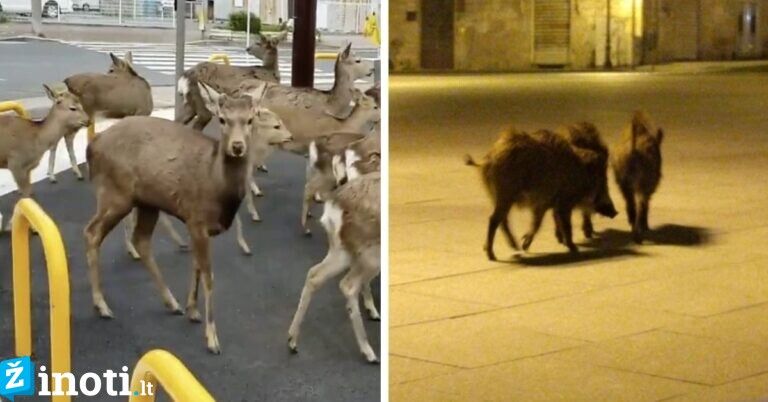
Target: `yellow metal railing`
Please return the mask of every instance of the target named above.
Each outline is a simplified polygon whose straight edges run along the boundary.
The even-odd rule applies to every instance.
[[[212,62],[222,61],[225,65],[230,65],[230,60],[228,55],[226,54],[214,54],[210,56],[209,61]]]
[[[0,103],[0,113],[9,111],[13,111],[23,118],[30,119],[30,115],[26,110],[20,103],[13,101],[5,101]]]
[[[337,57],[337,53],[325,52],[318,52],[314,55],[316,59],[325,60],[335,60]]]
[[[31,319],[30,250],[30,227],[39,233],[45,256],[48,275],[50,305],[51,373],[64,373],[71,372],[70,319],[70,287],[67,262],[65,250],[59,230],[52,220],[32,198],[23,198],[16,204],[12,219],[12,258],[16,356],[32,355]],[[53,401],[59,402],[70,401],[70,396],[54,396]],[[69,389],[66,378],[62,389]]]
[[[130,389],[134,392],[129,398],[129,402],[154,402],[157,389],[159,384],[174,401],[185,402],[211,402],[215,400],[179,359],[167,351],[156,349],[145,354],[137,363],[132,374]],[[146,391],[148,382],[152,384],[153,391],[151,395]]]

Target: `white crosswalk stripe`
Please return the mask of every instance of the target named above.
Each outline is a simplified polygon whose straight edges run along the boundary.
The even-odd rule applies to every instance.
[[[175,72],[175,44],[121,43],[97,42],[86,42],[72,41],[67,43],[72,45],[106,54],[111,53],[121,57],[128,51],[132,51],[134,63],[162,74],[173,76]],[[261,65],[261,61],[247,54],[241,47],[231,46],[186,44],[185,49],[184,69],[188,69],[203,61],[207,61],[212,54],[225,54],[229,56],[231,65],[242,66]],[[289,83],[291,78],[291,58],[290,51],[282,50],[283,54],[279,56],[278,64],[282,83]],[[316,68],[314,81],[317,88],[330,88],[334,81],[334,75],[331,67],[329,72]],[[370,83],[361,82],[370,87]]]

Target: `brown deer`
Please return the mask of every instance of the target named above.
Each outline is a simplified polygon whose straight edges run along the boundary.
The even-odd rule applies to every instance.
[[[378,320],[380,315],[376,309],[370,287],[370,282],[380,273],[380,172],[373,172],[361,176],[347,182],[332,193],[325,202],[324,212],[321,221],[328,236],[329,249],[325,258],[309,270],[301,295],[299,303],[288,332],[289,349],[297,353],[297,344],[301,326],[313,295],[327,280],[347,271],[339,286],[346,299],[346,307],[360,351],[369,363],[378,363],[378,358],[369,343],[361,317],[359,302],[360,294],[371,319]]]
[[[182,310],[164,281],[151,251],[150,239],[160,211],[175,216],[186,224],[190,236],[193,255],[193,272],[188,295],[186,312],[190,320],[199,321],[201,317],[197,307],[197,291],[202,277],[205,305],[205,329],[208,351],[217,354],[221,352],[213,316],[213,276],[210,258],[210,237],[218,235],[230,227],[245,193],[249,143],[253,128],[258,115],[259,101],[247,96],[230,97],[203,86],[202,92],[222,123],[220,140],[214,140],[193,129],[171,121],[150,117],[130,117],[122,120],[99,135],[87,148],[87,158],[97,199],[97,211],[84,230],[93,302],[101,317],[110,318],[114,315],[106,303],[101,289],[99,273],[99,248],[104,238],[133,208],[137,208],[137,221],[132,240],[144,264],[150,272],[168,308],[175,314],[181,314]]]
[[[77,97],[66,91],[56,93],[47,86],[43,85],[46,94],[53,103],[46,117],[40,121],[32,121],[19,116],[9,115],[0,115],[0,168],[9,169],[22,197],[30,197],[32,193],[30,174],[33,169],[38,166],[44,153],[65,136],[72,135],[88,124],[88,117]]]
[[[64,82],[70,92],[80,98],[83,108],[88,115],[91,124],[97,115],[102,115],[109,118],[119,118],[138,115],[146,116],[151,114],[153,107],[153,100],[149,83],[135,71],[132,65],[132,56],[129,51],[122,60],[110,52],[112,64],[107,74],[91,73],[78,74],[66,78]],[[83,178],[76,161],[74,153],[73,144],[75,132],[64,137],[72,168],[79,180]],[[54,172],[55,156],[58,142],[50,148],[48,175],[50,182],[57,182]]]
[[[262,66],[232,66],[209,62],[201,62],[194,67],[184,72],[178,83],[178,89],[184,100],[184,112],[177,121],[187,124],[197,117],[193,127],[200,130],[205,128],[214,115],[208,110],[197,83],[204,83],[218,92],[233,95],[243,80],[254,79],[265,82],[280,83],[280,77],[278,59],[278,45],[286,36],[280,35],[270,38],[260,34],[260,40],[247,48],[246,52],[261,60]]]
[[[311,231],[307,223],[307,218],[311,217],[310,206],[313,197],[323,200],[328,193],[334,189],[339,182],[347,180],[347,175],[356,161],[368,160],[375,155],[380,156],[381,150],[380,140],[378,136],[372,134],[366,135],[355,133],[335,133],[317,139],[310,144],[309,159],[307,169],[307,174],[302,205],[301,222],[305,234],[310,235]]]

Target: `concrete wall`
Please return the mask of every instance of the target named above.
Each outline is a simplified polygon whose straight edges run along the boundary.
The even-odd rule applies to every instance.
[[[756,0],[758,16],[757,27],[757,36],[756,49],[752,52],[743,52],[740,48],[741,43],[738,23],[744,6],[744,1],[733,1],[701,0],[702,4],[701,13],[702,17],[701,32],[700,55],[702,59],[724,59],[762,57],[768,56],[768,0]]]
[[[390,0],[389,5],[389,24],[390,58],[393,66],[396,71],[411,71],[418,70],[420,66],[420,25],[422,19],[419,0]],[[408,12],[413,12],[416,16],[416,21],[407,21],[406,17]]]
[[[531,0],[465,0],[465,11],[456,13],[455,32],[454,62],[456,70],[471,71],[498,71],[527,69],[531,68],[533,6]]]

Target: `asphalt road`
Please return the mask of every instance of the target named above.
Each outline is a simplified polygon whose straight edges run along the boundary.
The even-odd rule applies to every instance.
[[[133,50],[136,56],[135,65],[139,74],[149,82],[151,86],[174,86],[174,74],[169,75],[166,66],[159,70],[157,63],[172,63],[175,59],[173,46],[166,44],[134,43],[116,43],[112,45],[102,42],[84,43],[79,46],[47,41],[27,40],[0,40],[0,101],[25,98],[44,97],[41,83],[61,83],[63,79],[74,74],[86,72],[106,72],[111,64],[108,54],[103,52],[113,51],[120,55],[127,50]],[[334,62],[326,60],[316,60],[315,87],[328,90],[332,85]],[[199,54],[227,53],[235,55],[245,55],[243,48],[230,45],[201,44],[188,47],[190,53]],[[280,62],[285,84],[290,84],[291,47],[285,46],[280,48]],[[364,49],[357,51],[358,56],[369,58],[377,57],[376,50]],[[187,54],[187,68],[199,61],[206,60]],[[372,86],[372,78],[367,78],[368,83],[362,85],[366,88]],[[256,62],[255,58],[247,56],[248,61]],[[147,52],[153,56],[146,58],[142,55]],[[99,51],[91,50],[89,46]]]
[[[326,241],[319,226],[311,239],[302,235],[299,220],[305,161],[302,157],[277,152],[269,162],[269,173],[259,175],[259,183],[266,196],[256,200],[263,222],[251,224],[246,213],[241,212],[253,256],[243,256],[236,245],[233,232],[226,232],[213,240],[212,263],[215,274],[215,309],[218,333],[224,354],[217,356],[209,354],[205,347],[203,326],[167,313],[145,268],[126,254],[122,241],[122,227],[118,226],[103,243],[101,260],[104,291],[116,318],[110,321],[99,319],[92,308],[87,272],[82,231],[94,211],[94,197],[88,181],[78,182],[70,172],[60,172],[58,185],[46,181],[35,184],[35,198],[59,226],[67,249],[71,286],[72,363],[75,373],[117,371],[124,365],[132,368],[142,354],[154,348],[167,349],[180,358],[218,401],[349,401],[380,400],[380,367],[365,363],[358,350],[336,280],[331,282],[314,297],[304,325],[297,355],[290,354],[287,345],[287,333],[308,269],[325,256]],[[33,241],[33,341],[38,362],[49,362],[47,282],[40,245]],[[177,250],[159,229],[154,235],[154,251],[167,282],[177,298],[184,301],[191,270],[191,255]],[[10,236],[3,234],[0,240],[0,288],[0,358],[12,356],[13,342]],[[375,350],[380,344],[380,324],[368,320],[366,328]],[[12,194],[0,198],[0,206],[6,217],[17,196]],[[373,291],[379,301],[378,281]],[[176,222],[185,236],[186,231]]]
[[[768,75],[748,71],[715,74],[583,73],[423,76],[395,76],[390,80],[390,394],[393,401],[500,400],[664,400],[689,401],[764,400],[768,394],[768,278],[768,257],[764,245],[768,228],[768,214],[765,207],[768,184]],[[622,198],[610,176],[611,196],[621,214],[614,219],[596,218],[597,239],[588,242],[577,228],[573,236],[582,253],[573,256],[556,241],[550,213],[527,254],[513,251],[500,234],[495,239],[498,262],[488,262],[482,248],[492,207],[475,168],[464,166],[462,155],[469,153],[477,159],[486,154],[501,130],[510,125],[529,131],[585,120],[595,123],[609,145],[617,144],[620,132],[636,109],[644,109],[666,130],[662,147],[664,177],[651,203],[649,240],[641,246],[632,243]],[[513,211],[511,221],[518,240],[528,228],[529,212]],[[580,227],[580,218],[574,217],[574,228]]]

